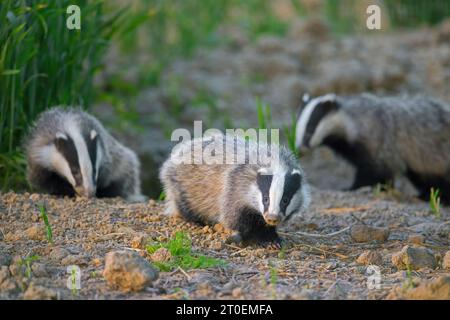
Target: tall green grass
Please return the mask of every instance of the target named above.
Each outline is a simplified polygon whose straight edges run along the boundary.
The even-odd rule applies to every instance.
[[[51,106],[61,104],[65,105],[72,104],[88,108],[93,98],[93,76],[101,67],[101,59],[109,40],[118,27],[118,22],[123,10],[111,15],[103,14],[103,1],[95,1],[81,0],[77,1],[63,0],[54,1],[24,0],[1,0],[0,5],[0,189],[4,190],[25,188],[25,163],[21,148],[21,143],[25,133],[38,114]],[[77,4],[81,9],[81,30],[68,30],[66,26],[67,7],[72,4]]]

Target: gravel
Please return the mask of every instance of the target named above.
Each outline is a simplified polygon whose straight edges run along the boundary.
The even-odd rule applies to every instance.
[[[0,226],[7,237],[0,241],[0,256],[3,262],[0,268],[0,297],[6,299],[23,299],[29,287],[34,284],[25,298],[90,299],[270,299],[386,299],[395,287],[402,287],[408,280],[404,272],[399,272],[391,263],[391,257],[402,250],[411,235],[418,234],[413,225],[438,224],[444,226],[450,222],[449,209],[443,206],[440,221],[429,211],[427,203],[408,198],[403,202],[393,200],[382,193],[377,195],[364,189],[352,192],[322,191],[313,188],[311,207],[306,214],[279,230],[286,243],[284,250],[258,247],[240,247],[225,243],[231,232],[219,224],[207,228],[163,215],[164,208],[161,202],[152,200],[146,203],[128,203],[120,199],[86,199],[60,198],[46,195],[6,193],[0,195]],[[145,243],[167,241],[178,231],[183,231],[192,239],[192,253],[224,260],[226,265],[207,269],[187,270],[175,269],[169,272],[159,272],[158,278],[142,285],[126,285],[122,289],[115,278],[110,284],[103,276],[103,271],[110,263],[106,257],[109,252],[125,252],[129,258],[115,258],[126,274],[134,270],[126,268],[134,265],[140,273],[152,264],[152,259],[163,260],[169,257],[162,251],[153,257],[145,251]],[[362,222],[368,227],[378,229],[389,228],[389,238],[384,242],[355,242],[348,230],[333,236],[326,236]],[[30,218],[39,212],[38,203],[46,203],[49,221],[53,232],[53,244],[44,237],[38,240],[30,240],[25,233],[30,227],[44,225],[39,217],[35,222]],[[442,228],[426,228],[427,236],[422,246],[432,251],[434,255],[444,257],[450,245],[450,239],[443,236]],[[367,289],[367,263],[379,265],[381,276],[381,289]],[[75,292],[66,287],[68,277],[67,266],[72,264],[78,265],[81,271],[81,288]],[[440,264],[414,275],[422,281],[431,280],[446,272]],[[33,256],[38,257],[31,261],[29,278],[24,259]],[[366,257],[363,265],[356,262],[361,256]],[[276,272],[276,282],[270,277]]]

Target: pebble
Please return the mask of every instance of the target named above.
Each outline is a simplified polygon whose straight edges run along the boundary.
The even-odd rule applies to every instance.
[[[0,266],[0,292],[15,292],[19,291],[18,285],[17,284],[11,276],[10,270],[5,266]]]
[[[157,262],[165,262],[170,260],[172,256],[169,250],[165,248],[160,248],[156,250],[150,257],[151,260]]]
[[[58,294],[56,290],[32,283],[28,286],[28,287],[24,294],[24,300],[55,300],[58,298]]]
[[[11,257],[8,253],[4,252],[0,252],[0,266],[9,266],[11,262],[12,258]]]
[[[69,252],[65,249],[61,247],[57,247],[53,248],[49,255],[49,258],[53,260],[60,261],[69,255]]]
[[[243,293],[243,292],[242,288],[238,287],[233,289],[231,294],[233,298],[237,299],[242,297]]]
[[[89,260],[86,255],[81,254],[77,254],[79,255],[69,255],[61,260],[61,265],[65,266],[74,265],[83,266],[88,265],[89,261]]]
[[[376,251],[366,250],[368,251],[364,251],[357,259],[356,262],[363,265],[381,265],[382,263],[382,257],[380,253]]]
[[[413,247],[408,245],[403,247],[401,251],[394,254],[391,259],[394,266],[402,270],[408,269],[408,267],[414,270],[425,268],[430,268],[435,269],[437,266],[437,262],[435,257],[433,253],[430,249],[423,247]]]
[[[48,277],[49,275],[49,273],[45,265],[45,264],[37,262],[36,262],[31,265],[31,269],[34,276],[39,277]]]
[[[120,289],[125,292],[134,291],[139,291],[150,285],[155,280],[158,278],[158,272],[150,263],[135,252],[131,251],[122,250],[120,251],[113,251],[106,254],[105,261],[105,267],[103,272],[103,276],[111,287]]]
[[[442,262],[443,269],[450,270],[450,251],[447,251],[443,259],[443,264]]]
[[[445,277],[440,277],[434,280],[430,281],[421,282],[417,287],[409,290],[405,293],[405,298],[409,299],[418,300],[450,300],[450,276],[443,276]]]
[[[131,241],[131,247],[135,249],[142,249],[144,248],[146,243],[146,239],[144,235],[136,235]]]
[[[373,241],[384,242],[388,239],[389,235],[389,229],[385,228],[378,228],[365,225],[356,225],[351,228],[350,233],[352,239],[356,242],[369,242]]]
[[[38,224],[36,224],[31,227],[25,230],[25,233],[29,239],[34,240],[41,240],[44,238],[45,234],[45,232],[44,227]]]
[[[425,241],[425,237],[423,235],[419,234],[413,234],[408,237],[408,243],[419,245],[423,245],[423,244]]]

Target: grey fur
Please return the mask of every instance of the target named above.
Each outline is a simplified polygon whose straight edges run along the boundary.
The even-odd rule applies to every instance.
[[[131,201],[141,201],[146,198],[141,195],[140,178],[140,163],[135,153],[120,143],[108,133],[100,122],[94,117],[78,108],[69,108],[55,107],[42,113],[29,133],[25,141],[25,148],[27,159],[27,176],[31,185],[38,190],[54,194],[69,195],[74,195],[74,191],[64,178],[55,174],[53,168],[43,165],[39,159],[39,155],[45,147],[50,146],[54,143],[56,135],[60,133],[66,134],[67,126],[73,126],[84,135],[88,135],[93,129],[98,133],[99,143],[103,156],[99,167],[96,196],[119,196]]]
[[[260,161],[250,163],[250,155],[254,153],[258,146],[256,142],[249,140],[247,146],[244,139],[236,137],[217,135],[212,138],[202,138],[182,143],[178,149],[174,149],[170,157],[163,165],[160,171],[160,177],[166,193],[167,213],[183,216],[189,220],[202,223],[212,224],[220,222],[227,228],[240,232],[243,242],[278,242],[278,237],[275,231],[263,223],[258,197],[255,190],[257,173],[259,169],[269,167]],[[174,160],[179,160],[182,155],[200,145],[204,147],[214,147],[233,146],[234,150],[233,155],[244,150],[246,151],[245,164],[225,164],[221,162],[216,164],[179,164]],[[309,189],[302,170],[298,162],[288,150],[281,146],[279,154],[279,161],[271,160],[275,157],[270,156],[272,168],[280,168],[285,172],[295,169],[300,172],[303,180],[296,199],[301,199],[297,213],[301,213],[309,204]],[[213,155],[228,157],[230,153],[223,153],[219,150]],[[261,224],[253,229],[252,223]]]
[[[338,96],[334,98],[338,108],[324,116],[320,121],[313,136],[310,140],[312,147],[327,145],[343,155],[351,162],[357,166],[357,176],[353,188],[378,183],[382,183],[394,179],[396,175],[406,175],[420,191],[422,196],[426,198],[431,187],[440,188],[443,193],[450,197],[450,104],[432,98],[416,96],[380,97],[369,94],[362,94],[353,96],[344,97]],[[342,152],[342,146],[335,142],[339,139],[347,143],[349,150]],[[360,159],[356,159],[362,149],[367,154]],[[302,142],[298,140],[298,145],[301,146]]]

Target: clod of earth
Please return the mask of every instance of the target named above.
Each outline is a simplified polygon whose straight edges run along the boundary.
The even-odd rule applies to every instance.
[[[18,291],[18,287],[16,283],[12,277],[8,267],[4,266],[0,266],[0,292],[11,292]]]
[[[376,251],[366,250],[368,251],[364,251],[357,259],[356,262],[363,265],[382,265],[382,257],[380,253]]]
[[[27,289],[24,294],[24,299],[27,300],[55,300],[58,298],[58,294],[56,290],[32,283],[31,283]]]
[[[443,259],[443,261],[442,265],[444,269],[450,270],[450,251],[447,251]]]
[[[378,228],[360,224],[361,225],[356,225],[351,228],[350,233],[352,239],[356,242],[369,242],[373,241],[384,242],[388,239],[390,233],[388,228]]]
[[[139,291],[150,285],[155,280],[158,278],[158,272],[150,263],[135,252],[123,250],[121,251],[113,251],[106,254],[105,261],[105,268],[103,272],[103,276],[111,287],[120,289],[125,292],[134,291]]]
[[[408,237],[408,243],[419,245],[423,245],[423,244],[425,241],[425,237],[423,235],[417,234],[413,234]]]
[[[40,240],[44,239],[45,235],[45,232],[44,227],[36,224],[26,230],[25,229],[25,233],[30,240]]]
[[[428,281],[420,283],[418,287],[410,289],[404,294],[404,297],[408,299],[421,300],[450,300],[450,276],[446,276],[444,277],[440,277],[432,281]]]
[[[408,269],[417,270],[423,268],[431,268],[433,269],[437,267],[437,262],[435,257],[433,253],[430,249],[423,247],[412,247],[407,245],[403,247],[401,251],[397,253],[392,256],[392,261],[393,265],[399,269],[405,270]]]
[[[166,262],[170,260],[172,256],[169,250],[165,248],[158,248],[150,257],[150,259],[155,262]]]

